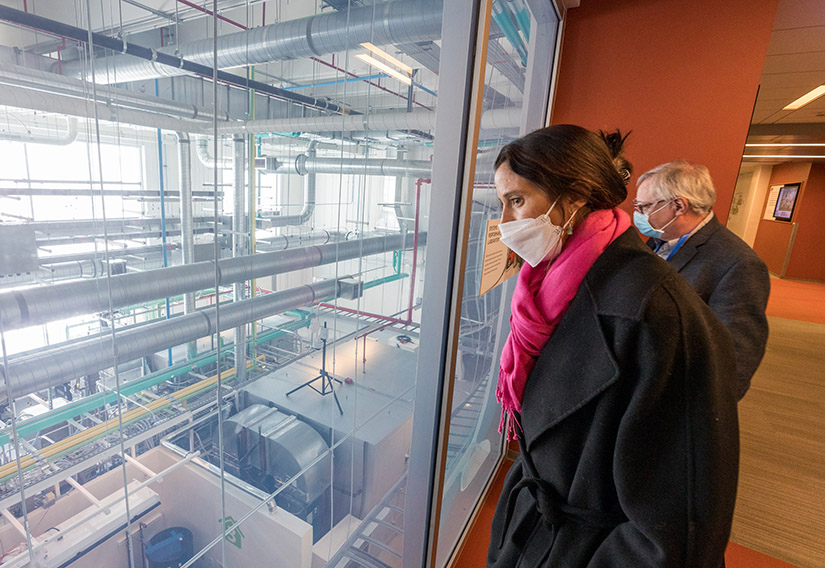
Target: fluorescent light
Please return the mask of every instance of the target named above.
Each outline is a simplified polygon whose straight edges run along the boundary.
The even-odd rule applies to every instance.
[[[360,45],[379,57],[389,62],[409,74],[412,74],[413,69],[394,57],[369,42],[365,42],[360,44]]]
[[[357,54],[356,57],[396,78],[401,82],[407,85],[411,85],[411,79],[385,64],[366,54]]]
[[[744,145],[747,147],[825,147],[825,143],[749,143]]]
[[[801,97],[784,107],[782,110],[796,110],[810,103],[825,94],[825,85],[820,85]]]
[[[754,155],[750,155],[744,154],[742,158],[761,158],[784,159],[821,159],[825,158],[825,154],[819,155],[762,155],[758,154]]]

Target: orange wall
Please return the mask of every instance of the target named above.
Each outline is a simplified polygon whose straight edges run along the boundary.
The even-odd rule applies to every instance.
[[[799,197],[792,220],[798,224],[798,229],[786,275],[790,278],[825,281],[825,255],[822,248],[825,243],[825,164],[814,164],[811,169],[802,193]]]
[[[755,252],[764,260],[770,271],[778,275],[782,275],[782,270],[787,252],[793,226],[788,222],[760,219],[753,247]],[[800,215],[803,197],[808,185],[808,181],[811,169],[811,162],[789,162],[776,165],[772,170],[769,186],[781,185],[802,182],[801,192],[794,212],[792,221],[797,222]],[[767,192],[761,210],[763,215],[771,192]],[[791,276],[790,270],[783,276]]]
[[[778,0],[727,0],[723,2],[676,0],[581,0],[581,6],[569,10],[561,54],[557,92],[551,123],[576,123],[589,128],[633,130],[627,144],[627,157],[633,162],[636,172],[629,188],[632,199],[638,175],[663,162],[680,158],[708,165],[718,191],[716,213],[724,223],[728,214]]]

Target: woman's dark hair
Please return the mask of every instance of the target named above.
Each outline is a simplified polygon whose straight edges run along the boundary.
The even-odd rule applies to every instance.
[[[602,131],[596,133],[575,125],[555,125],[534,131],[504,146],[495,161],[496,171],[505,161],[514,173],[534,183],[546,191],[551,198],[566,197],[573,201],[584,200],[591,210],[612,208],[623,202],[627,195],[626,185],[631,177],[632,165],[622,154],[622,147],[628,135],[622,136],[619,130],[608,133]]]

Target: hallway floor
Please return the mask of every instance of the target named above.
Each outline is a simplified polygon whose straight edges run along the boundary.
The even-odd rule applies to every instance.
[[[726,568],[825,568],[825,470],[825,361],[825,284],[773,279],[768,311],[771,332],[765,357],[753,380],[751,389],[740,405],[741,459],[739,492],[730,544],[726,553]],[[511,462],[507,462],[498,474],[453,568],[484,567],[491,520],[504,476]]]

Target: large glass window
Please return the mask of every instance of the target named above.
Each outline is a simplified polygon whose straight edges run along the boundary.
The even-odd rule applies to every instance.
[[[503,143],[543,120],[550,65],[540,70],[533,62],[538,37],[555,37],[555,19],[537,15],[522,1],[492,2],[477,15],[487,54],[475,80],[484,85],[480,113],[473,119],[465,95],[474,57],[475,39],[446,38],[453,28],[471,29],[439,0],[284,2],[77,2],[13,0],[0,7],[0,337],[3,386],[0,390],[0,565],[86,567],[403,566],[425,563],[423,548],[411,554],[410,535],[429,534],[429,517],[409,514],[421,498],[408,490],[443,474],[443,490],[434,495],[443,518],[436,563],[444,565],[501,452],[494,393],[496,358],[506,327],[507,287],[478,295],[484,228],[497,215],[489,160]],[[447,316],[425,337],[423,315],[460,310],[457,362],[445,377],[426,370],[451,332]],[[467,191],[455,173],[474,166],[476,175],[466,219],[469,241],[440,224],[446,209],[457,214]],[[432,470],[438,427],[417,405],[441,399],[448,392],[449,440]],[[460,296],[428,293],[456,275],[454,258],[463,258],[466,280]],[[425,454],[412,450],[415,439],[425,439]]]

